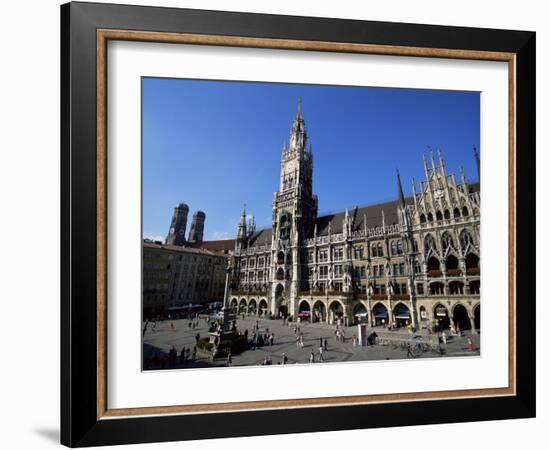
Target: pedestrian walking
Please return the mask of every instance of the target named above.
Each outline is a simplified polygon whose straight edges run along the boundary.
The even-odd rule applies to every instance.
[[[282,355],[282,364],[285,365],[287,364],[288,360],[288,358],[284,352]]]
[[[232,366],[232,357],[231,352],[229,349],[227,356],[227,366],[230,367]]]
[[[323,355],[324,349],[322,345],[319,348],[319,359],[320,361],[324,361],[324,357]]]
[[[180,354],[180,364],[184,364],[186,360],[186,347],[183,347]]]
[[[474,350],[473,342],[470,336],[468,336],[467,341],[468,350],[471,352],[475,351]]]
[[[409,343],[407,346],[407,358],[415,358],[414,353],[413,353],[411,348],[411,344]]]
[[[326,337],[324,340],[324,350],[327,351],[328,349],[328,343]]]
[[[310,363],[314,363],[315,359],[314,351],[312,349],[311,351],[309,361]]]

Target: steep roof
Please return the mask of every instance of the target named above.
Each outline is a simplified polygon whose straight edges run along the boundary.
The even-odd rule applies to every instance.
[[[262,229],[255,231],[252,235],[249,240],[249,246],[260,246],[268,244],[271,244],[272,234],[272,228],[265,228],[267,229]]]
[[[216,240],[204,241],[200,244],[200,248],[201,248],[217,252],[230,252],[234,250],[235,246],[235,239],[227,239],[225,240]]]
[[[393,225],[398,223],[398,217],[397,213],[399,204],[399,199],[387,202],[371,205],[361,207],[348,209],[349,214],[351,218],[355,215],[352,232],[364,229],[364,220],[366,216],[367,228],[372,228],[378,226],[382,226],[382,210],[384,213],[385,226]],[[327,236],[330,222],[331,233],[342,233],[343,229],[343,223],[345,216],[345,210],[317,217],[317,236]],[[267,244],[271,242],[272,232],[272,228],[258,230],[254,233],[249,241],[249,247],[258,246]],[[469,193],[480,192],[480,182],[469,184]],[[414,204],[414,200],[412,196],[404,199],[406,205],[410,205]],[[314,231],[313,226],[308,234],[308,238],[313,237]]]

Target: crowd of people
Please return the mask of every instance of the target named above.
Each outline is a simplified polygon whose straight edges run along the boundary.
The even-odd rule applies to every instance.
[[[289,335],[294,337],[296,347],[301,349],[308,348],[309,352],[300,357],[292,357],[292,363],[308,362],[313,363],[327,361],[327,354],[329,350],[328,338],[322,336],[318,338],[318,345],[306,341],[308,323],[304,321],[293,320],[288,317],[281,317],[282,323],[288,325]],[[184,347],[179,351],[173,346],[167,353],[156,351],[146,364],[146,369],[183,367],[197,360],[197,345],[201,337],[199,332],[196,333],[194,346]],[[245,348],[253,351],[261,347],[271,347],[276,345],[275,334],[268,326],[269,319],[256,318],[251,329],[237,330],[236,321],[232,320],[228,329],[246,337],[247,346]],[[361,338],[354,333],[349,339],[346,335],[346,330],[339,321],[334,326],[333,332],[335,345],[350,342],[353,347],[375,345],[377,341],[376,331],[371,330],[367,337]],[[203,319],[210,333],[220,333],[224,330],[222,322],[219,317],[214,320],[208,316],[201,318],[197,314],[188,320],[183,326],[191,331],[200,328],[199,322]],[[449,336],[462,336],[463,334],[457,327],[451,326],[449,330],[436,332],[440,348],[445,349]],[[272,357],[276,358],[277,364],[289,365],[289,359],[285,352],[277,357],[274,352],[268,351],[259,365],[273,365]],[[145,321],[143,329],[143,337],[149,332],[154,333],[158,331],[158,324],[165,320],[153,321]],[[418,343],[410,342],[401,347],[406,349],[406,358],[414,358],[418,353]],[[229,349],[226,358],[226,366],[232,366],[234,356]],[[472,339],[468,335],[467,340],[467,349],[472,352],[476,351]],[[410,325],[400,328],[404,331],[408,330],[411,334],[416,335],[417,330]],[[169,319],[169,330],[175,330],[174,321]],[[382,325],[389,331],[395,330],[395,325]],[[284,343],[286,340],[284,331],[280,338]],[[435,332],[429,329],[429,335]],[[166,326],[161,329],[166,330]]]

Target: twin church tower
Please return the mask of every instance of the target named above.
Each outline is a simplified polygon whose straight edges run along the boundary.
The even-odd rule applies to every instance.
[[[194,213],[191,226],[187,242],[185,237],[189,210],[188,204],[181,203],[175,207],[168,235],[166,238],[165,243],[167,245],[183,246],[187,243],[198,244],[203,243],[204,227],[206,216],[204,212],[199,210]]]

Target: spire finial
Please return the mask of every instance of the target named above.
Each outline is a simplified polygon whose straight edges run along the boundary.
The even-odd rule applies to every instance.
[[[302,111],[302,100],[301,95],[298,99],[297,110],[297,115],[300,115],[301,117]]]

